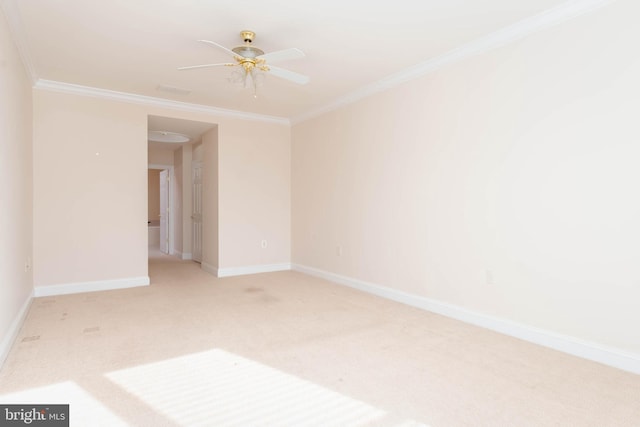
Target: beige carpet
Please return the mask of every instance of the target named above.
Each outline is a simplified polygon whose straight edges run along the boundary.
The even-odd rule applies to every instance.
[[[294,272],[282,272],[218,279],[200,270],[197,264],[163,257],[150,260],[151,287],[35,299],[22,330],[0,374],[0,403],[71,403],[71,425],[78,426],[399,426],[640,426],[640,376],[627,373]]]

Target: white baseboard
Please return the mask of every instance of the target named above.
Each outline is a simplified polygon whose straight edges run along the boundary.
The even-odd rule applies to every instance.
[[[203,270],[219,278],[261,273],[291,270],[291,263],[271,264],[239,267],[225,268],[221,268],[202,262],[201,267]]]
[[[0,344],[0,368],[2,368],[12,346],[17,337],[24,322],[35,293],[32,290],[28,297],[21,307],[8,329]]]
[[[637,374],[640,374],[640,355],[627,352],[576,338],[521,324],[508,320],[487,315],[450,304],[422,297],[344,276],[339,275],[307,266],[293,264],[292,269],[296,271],[322,278],[329,281],[354,288],[369,293],[475,325],[576,356]]]
[[[204,263],[206,262],[201,262],[201,269],[217,277],[218,272],[218,268],[217,267],[210,264]]]
[[[111,290],[119,289],[142,286],[146,286],[150,284],[150,280],[148,276],[143,277],[136,277],[121,279],[97,281],[73,283],[47,286],[36,286],[34,289],[34,296],[38,297],[60,295],[88,292]]]
[[[291,270],[291,263],[281,263],[279,264],[272,264],[238,267],[217,269],[217,277],[228,277],[242,275],[262,273],[271,272],[282,271],[286,271]]]

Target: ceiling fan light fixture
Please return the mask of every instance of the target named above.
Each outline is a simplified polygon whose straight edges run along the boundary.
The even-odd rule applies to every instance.
[[[257,88],[258,84],[257,79],[263,77],[262,73],[269,73],[279,78],[287,80],[299,84],[305,84],[309,82],[309,77],[283,68],[270,66],[270,63],[280,61],[305,57],[304,53],[299,49],[293,48],[276,51],[265,54],[263,50],[253,47],[251,44],[256,33],[246,30],[241,32],[241,36],[244,42],[244,45],[229,49],[213,41],[201,39],[197,41],[209,44],[226,53],[234,58],[235,63],[216,63],[179,67],[178,70],[186,70],[210,67],[227,66],[237,66],[241,69],[240,73],[233,73],[229,81],[234,82],[239,81],[246,88],[249,82],[246,80],[251,80],[254,91],[254,97],[257,97]]]
[[[245,58],[255,58],[265,53],[262,50],[251,46],[251,44],[255,35],[254,31],[245,30],[240,33],[243,40],[245,44],[244,45],[233,48],[232,51]]]
[[[264,54],[264,51],[261,50],[252,46],[242,45],[244,46],[239,46],[232,49],[232,51],[245,58],[256,58],[256,57]]]
[[[183,143],[187,142],[191,139],[186,135],[178,133],[165,131],[159,131],[148,131],[148,141],[156,142],[169,143]]]

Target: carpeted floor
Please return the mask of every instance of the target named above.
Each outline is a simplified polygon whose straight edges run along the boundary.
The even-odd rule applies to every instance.
[[[0,403],[70,403],[72,426],[397,426],[640,426],[640,377],[314,278],[295,272],[279,272],[218,279],[200,270],[198,264],[157,255],[149,261],[152,286],[139,288],[35,299],[19,336],[0,373]]]

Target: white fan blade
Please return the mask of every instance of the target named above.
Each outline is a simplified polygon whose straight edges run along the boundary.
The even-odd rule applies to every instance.
[[[265,60],[268,64],[280,61],[301,58],[305,57],[305,55],[300,49],[294,48],[289,48],[291,49],[286,49],[268,53],[258,56],[257,58]]]
[[[215,63],[213,64],[205,64],[192,66],[180,67],[179,66],[178,70],[186,70],[193,69],[210,67],[221,66],[233,66],[237,64],[227,63]]]
[[[269,72],[275,76],[300,84],[304,84],[308,83],[310,79],[309,77],[292,71],[277,67],[272,66],[268,65]]]
[[[223,46],[212,41],[206,40],[197,40],[200,42],[209,44],[214,46],[223,51],[234,58],[238,56],[236,53],[229,49]]]

